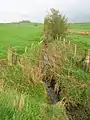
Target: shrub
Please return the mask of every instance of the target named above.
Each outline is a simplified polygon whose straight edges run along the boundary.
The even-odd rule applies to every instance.
[[[47,40],[49,40],[54,39],[55,40],[58,36],[58,38],[62,37],[61,38],[67,37],[66,36],[68,32],[67,33],[68,29],[68,25],[67,20],[65,16],[61,15],[59,11],[52,8],[51,10],[51,14],[50,12],[45,18],[44,21],[44,33]]]

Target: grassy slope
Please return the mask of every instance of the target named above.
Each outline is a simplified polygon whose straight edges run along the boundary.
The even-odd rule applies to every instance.
[[[6,51],[8,46],[13,46],[18,49],[19,52],[23,52],[25,46],[31,44],[32,42],[39,41],[40,39],[42,28],[41,30],[42,26],[41,24],[38,24],[38,26],[36,26],[33,24],[29,24],[23,23],[25,24],[21,23],[23,24],[0,24],[0,57],[4,57],[6,55]]]

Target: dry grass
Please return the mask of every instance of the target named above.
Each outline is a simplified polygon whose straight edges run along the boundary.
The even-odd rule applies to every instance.
[[[42,44],[38,50],[38,46],[37,48],[33,50],[31,49],[32,52],[24,53],[26,54],[22,56],[22,63],[21,61],[22,66],[17,66],[19,65],[4,68],[2,78],[1,76],[0,80],[2,80],[1,84],[1,88],[3,92],[0,93],[0,95],[6,90],[8,92],[6,94],[8,95],[10,91],[14,90],[18,91],[17,92],[13,98],[13,92],[10,98],[9,96],[8,104],[11,99],[12,103],[12,104],[10,109],[13,110],[13,108],[16,112],[15,118],[18,114],[19,117],[16,119],[18,120],[22,117],[22,120],[27,119],[27,117],[31,117],[31,119],[46,120],[46,119],[53,120],[68,120],[68,119],[65,112],[65,102],[70,101],[78,101],[79,103],[83,100],[82,104],[83,103],[88,103],[89,99],[90,99],[89,92],[89,77],[89,73],[85,73],[82,69],[77,66],[76,67],[76,62],[78,62],[78,58],[82,57],[82,55],[80,51],[74,58],[74,46],[72,43],[71,45],[69,41],[60,41],[56,40],[51,43],[48,44],[48,49],[44,48],[42,50]],[[55,105],[50,106],[45,102],[47,102],[46,98],[46,92],[45,87],[41,82],[43,78],[43,77],[48,74],[51,80],[52,76],[54,76],[54,78],[58,81],[59,81],[61,89],[60,95],[60,99],[61,101]],[[46,63],[45,64],[44,55],[47,54],[48,59]],[[3,93],[3,98],[6,104],[6,102],[5,93],[4,95]],[[6,116],[8,113],[8,107],[6,106],[5,109],[7,107],[7,111]],[[77,56],[80,55],[80,57]],[[15,114],[14,111],[13,114]],[[4,91],[3,89],[4,86]],[[0,110],[1,112],[1,107]],[[21,116],[23,115],[24,117]]]

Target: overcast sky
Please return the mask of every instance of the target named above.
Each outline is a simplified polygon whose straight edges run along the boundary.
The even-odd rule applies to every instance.
[[[54,8],[58,9],[64,14],[68,17],[68,21],[71,22],[81,22],[88,21],[86,22],[90,21],[90,0],[0,0],[0,22],[7,22],[23,20],[28,20],[36,22],[43,22],[44,17],[50,9],[50,8]]]

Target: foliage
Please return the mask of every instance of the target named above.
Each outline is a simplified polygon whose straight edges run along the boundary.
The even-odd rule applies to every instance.
[[[78,52],[76,57],[74,59],[74,49],[73,49],[74,47],[73,42],[70,47],[68,43],[63,44],[63,42],[61,41],[56,40],[51,43],[49,43],[48,48],[47,55],[48,53],[50,63],[51,63],[50,71],[55,77],[55,78],[59,80],[61,85],[61,90],[60,97],[62,100],[64,96],[65,97],[70,100],[76,101],[76,102],[78,101],[79,103],[88,104],[90,99],[89,90],[90,92],[89,86],[90,82],[89,79],[90,73],[85,73],[82,68],[78,67],[76,64],[77,61],[78,63],[81,58],[82,60],[82,52],[83,54],[85,53],[80,50],[82,49],[77,48],[77,50]]]
[[[18,23],[31,23],[30,20],[23,20]]]
[[[48,37],[51,37],[52,40],[52,38],[55,39],[58,37],[58,38],[62,37],[62,38],[66,36],[67,34],[68,27],[67,20],[65,16],[61,15],[59,11],[52,8],[51,11],[51,13],[50,13],[45,17],[44,22],[44,33],[49,40],[50,38]]]

